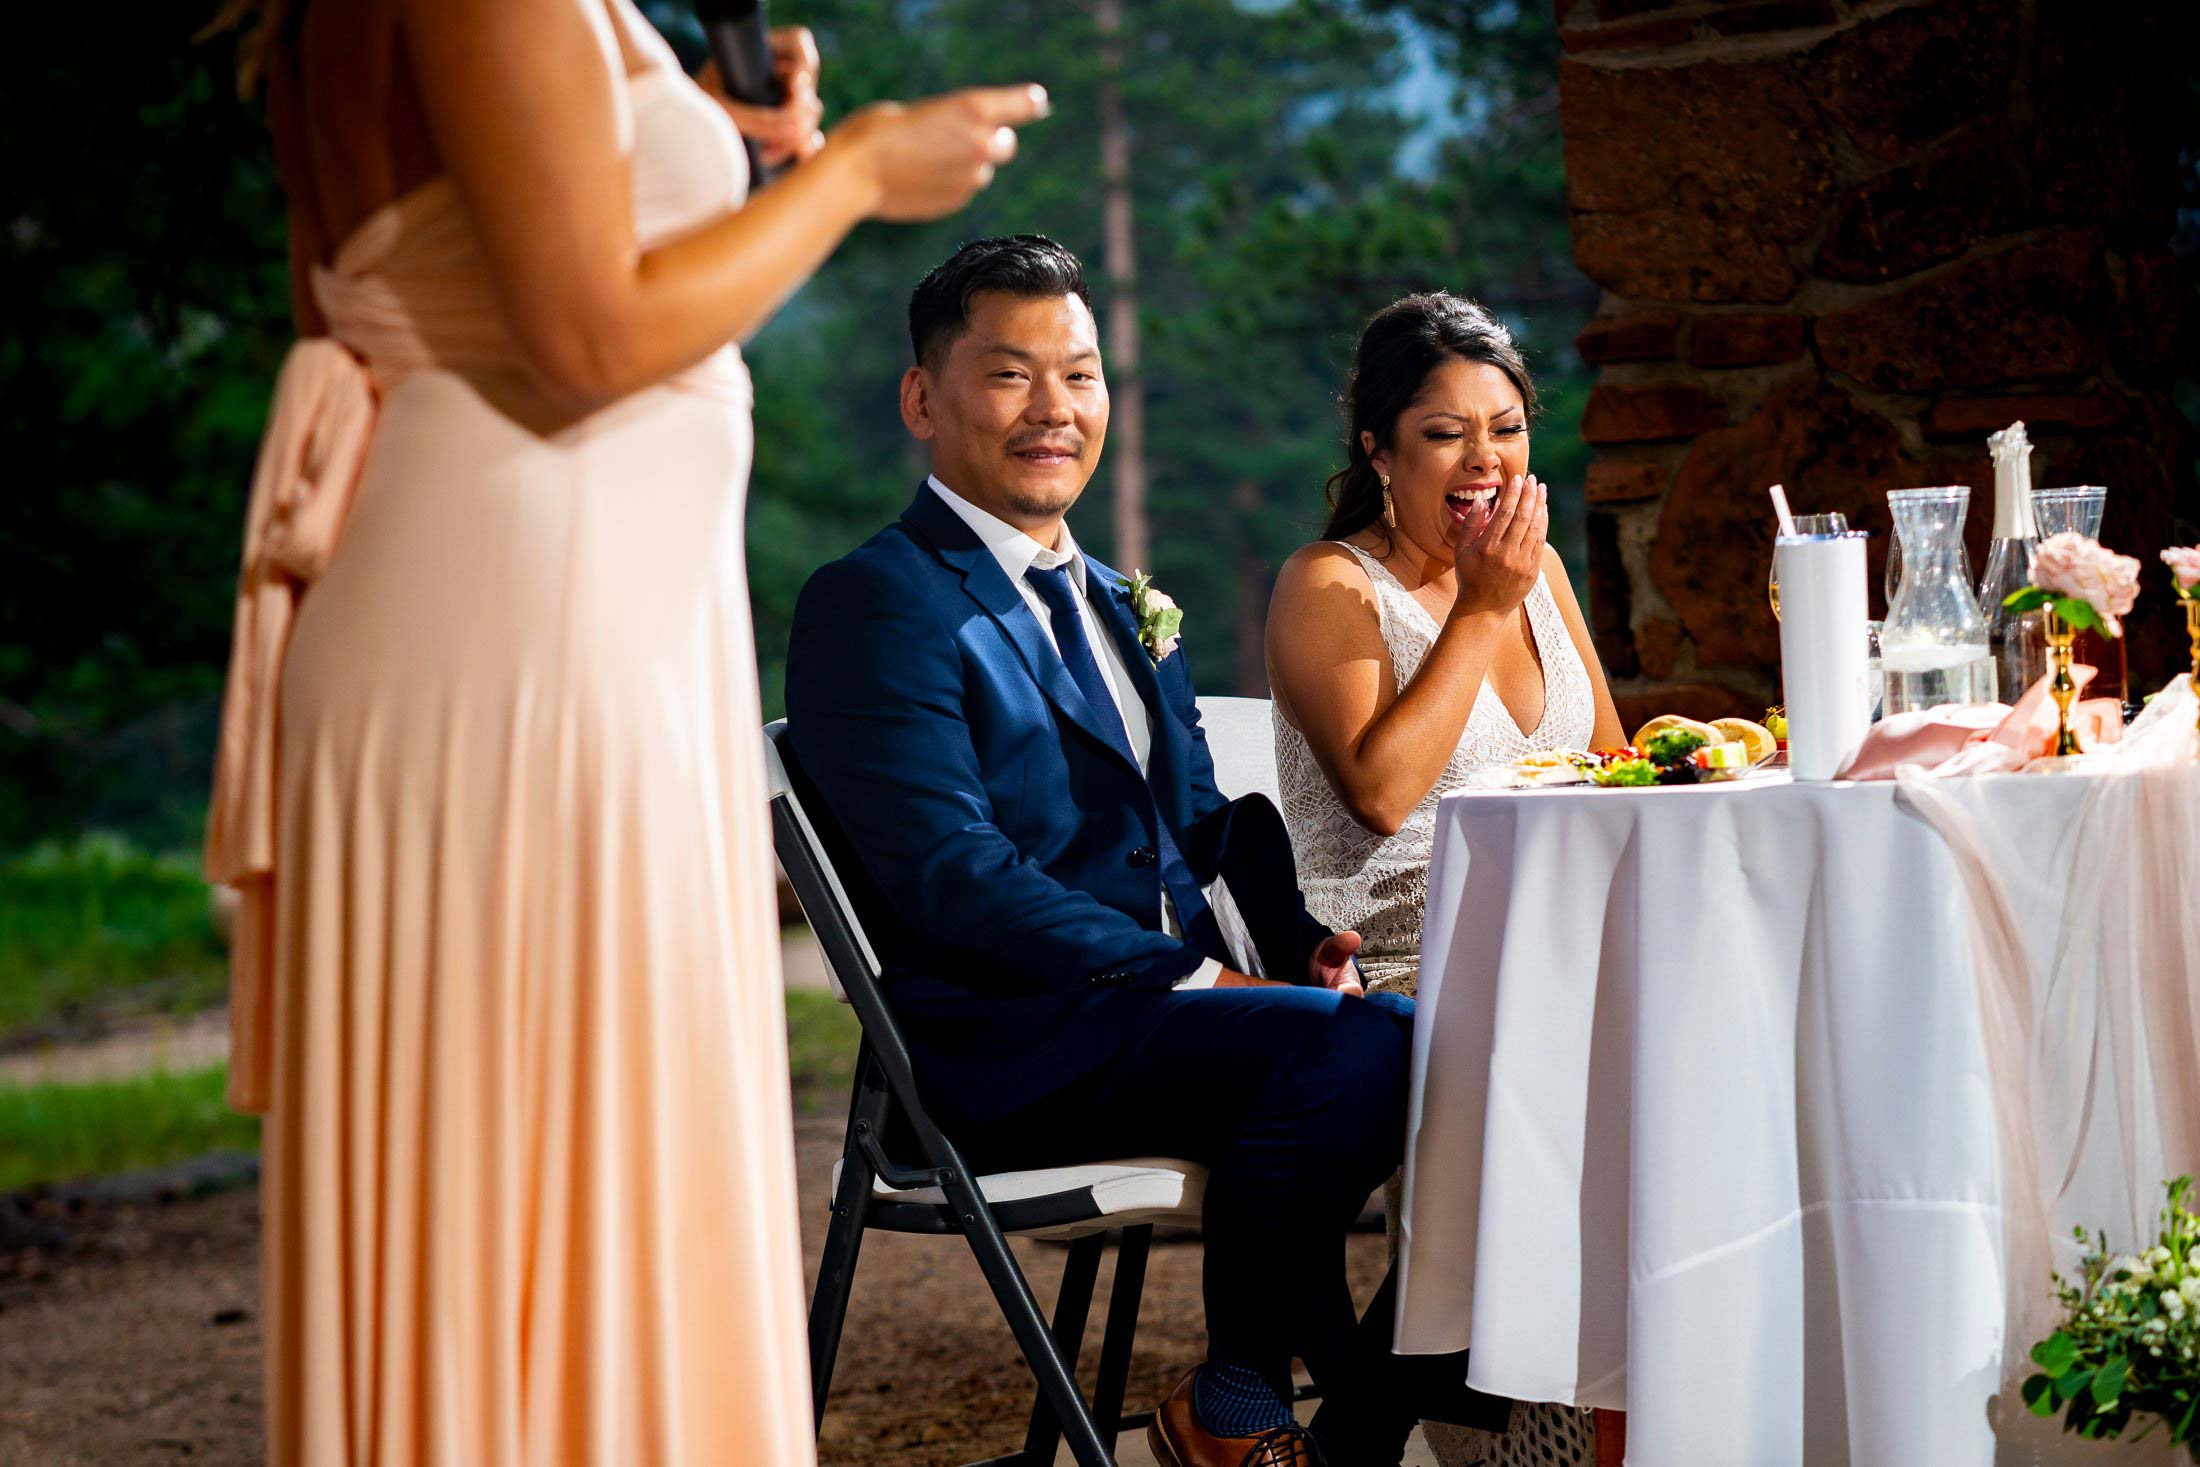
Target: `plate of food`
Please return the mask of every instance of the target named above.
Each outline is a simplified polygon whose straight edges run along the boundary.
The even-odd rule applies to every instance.
[[[1601,765],[1591,772],[1591,781],[1600,788],[1632,788],[1726,782],[1746,777],[1770,764],[1778,752],[1778,740],[1765,725],[1742,718],[1723,718],[1706,723],[1673,713],[1654,718],[1637,730],[1629,745],[1619,750],[1600,751]]]
[[[1516,761],[1483,766],[1470,777],[1472,787],[1490,789],[1516,789],[1552,787],[1588,783],[1598,758],[1588,751],[1552,750],[1531,753]]]
[[[1530,789],[1577,785],[1618,789],[1728,782],[1762,774],[1773,765],[1781,743],[1766,725],[1742,718],[1722,718],[1708,723],[1672,713],[1654,718],[1637,730],[1629,744],[1618,749],[1537,751],[1513,762],[1484,766],[1470,779],[1473,787],[1487,789]]]

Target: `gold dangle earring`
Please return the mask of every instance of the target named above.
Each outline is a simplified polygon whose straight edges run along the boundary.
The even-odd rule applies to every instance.
[[[1382,519],[1387,528],[1394,529],[1396,524],[1395,508],[1390,491],[1390,476],[1378,473],[1381,486],[1383,505]]]

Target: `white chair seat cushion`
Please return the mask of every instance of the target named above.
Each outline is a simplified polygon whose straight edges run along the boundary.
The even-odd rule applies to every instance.
[[[983,1175],[978,1180],[981,1193],[990,1203],[1001,1204],[1089,1188],[1102,1217],[1057,1228],[1031,1230],[1027,1236],[1064,1237],[1111,1228],[1159,1223],[1199,1224],[1207,1172],[1203,1166],[1172,1158],[1135,1158]],[[898,1190],[875,1178],[874,1195],[877,1200],[943,1206],[947,1198],[939,1186]],[[831,1186],[837,1196],[843,1162],[835,1161]]]

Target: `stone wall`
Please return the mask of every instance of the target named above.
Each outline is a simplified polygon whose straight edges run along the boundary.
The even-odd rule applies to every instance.
[[[2184,648],[2154,552],[2195,527],[2191,433],[2171,404],[2175,377],[2191,377],[2192,260],[2173,257],[2179,141],[2189,141],[2193,99],[2166,19],[2183,8],[2099,0],[1749,0],[1557,0],[1569,198],[1576,260],[1604,294],[1577,346],[1601,371],[1581,426],[1596,455],[1588,476],[1591,620],[1625,711],[1754,712],[1778,698],[1777,629],[1765,597],[1773,527],[1766,486],[1783,482],[1797,512],[1840,510],[1870,532],[1874,614],[1888,528],[1884,491],[1909,485],[1971,484],[1973,569],[1981,566],[1993,491],[1984,435],[2021,418],[2033,435],[2036,484],[2108,484],[2104,542],[2149,562],[2130,649],[2134,682],[2157,687]]]

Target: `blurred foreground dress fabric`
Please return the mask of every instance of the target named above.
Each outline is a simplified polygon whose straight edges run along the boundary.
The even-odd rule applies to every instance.
[[[264,1113],[264,1291],[271,1463],[797,1467],[813,1459],[778,938],[742,536],[751,443],[749,376],[735,347],[559,430],[526,378],[450,179],[438,177],[367,218],[312,282],[334,338],[301,342],[284,368],[255,484],[208,851],[210,874],[244,894],[235,943],[233,1100]],[[686,78],[662,40],[621,0],[622,132],[630,139],[637,238],[645,249],[741,206],[748,185],[742,147],[722,111]]]

